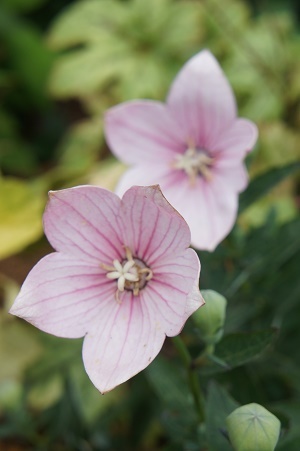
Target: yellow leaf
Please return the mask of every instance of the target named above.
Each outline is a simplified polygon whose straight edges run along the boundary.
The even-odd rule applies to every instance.
[[[20,251],[28,245],[38,239],[43,234],[42,225],[42,214],[45,203],[44,195],[37,187],[20,180],[12,178],[0,178],[0,258],[4,258]]]
[[[22,374],[26,367],[31,364],[40,353],[41,349],[40,345],[37,341],[37,332],[33,327],[28,325],[24,322],[9,314],[8,311],[19,290],[18,285],[12,280],[0,274],[0,290],[2,294],[3,305],[0,311],[0,401],[3,396],[2,389],[6,382],[10,382],[12,386],[8,388],[8,392],[12,389],[13,394],[15,388],[18,390],[17,384],[22,380]],[[11,398],[9,394],[8,400]]]
[[[101,162],[99,166],[92,174],[89,179],[89,183],[93,185],[97,185],[103,188],[109,189],[110,190],[114,190],[120,178],[125,171],[126,170],[126,166],[118,161],[111,158],[106,160],[105,162]]]

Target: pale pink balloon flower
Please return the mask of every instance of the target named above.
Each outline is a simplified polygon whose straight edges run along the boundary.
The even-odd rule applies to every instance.
[[[47,238],[56,251],[43,258],[29,273],[10,312],[26,320],[42,330],[60,337],[73,338],[85,337],[83,345],[83,359],[86,371],[96,387],[104,393],[132,377],[149,365],[159,352],[166,337],[179,334],[189,316],[204,303],[198,287],[200,263],[194,250],[187,248],[190,244],[190,231],[185,221],[163,196],[158,186],[146,187],[134,187],[127,191],[121,200],[117,195],[99,187],[82,186],[51,192],[44,216],[44,227]]]
[[[183,216],[190,226],[193,247],[212,251],[229,232],[235,223],[238,206],[238,193],[245,189],[248,183],[248,176],[243,161],[248,151],[252,149],[257,139],[257,128],[251,121],[237,117],[235,97],[226,78],[214,56],[205,49],[188,61],[174,80],[165,104],[149,100],[130,101],[112,108],[106,113],[105,130],[107,141],[113,153],[123,162],[132,167],[122,177],[116,191],[120,196],[132,185],[159,183],[164,194],[168,200]]]

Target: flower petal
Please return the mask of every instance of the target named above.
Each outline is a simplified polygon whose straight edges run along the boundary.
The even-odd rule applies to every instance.
[[[183,129],[187,140],[193,141],[195,145],[207,149],[211,149],[211,144],[221,132],[231,125],[236,116],[236,107],[234,95],[228,82],[216,59],[209,51],[205,50],[199,53],[189,60],[183,67],[175,79],[171,87],[167,102],[178,122]]]
[[[139,186],[154,185],[161,182],[163,180],[167,181],[170,176],[173,177],[174,170],[170,169],[169,165],[163,164],[160,165],[156,163],[157,164],[140,165],[129,168],[121,177],[115,191],[120,197],[123,196],[126,191],[133,186],[137,185]]]
[[[52,253],[41,260],[31,271],[27,277],[15,302],[11,309],[10,313],[23,318],[45,332],[58,336],[69,338],[76,338],[84,336],[97,315],[101,315],[102,310],[106,305],[115,303],[114,295],[116,290],[116,284],[106,278],[103,270],[98,266],[58,253]]]
[[[181,331],[188,316],[201,306],[203,302],[198,287],[199,273],[200,267],[198,257],[193,250],[187,249],[181,257],[168,261],[155,267],[155,276],[136,297],[126,290],[120,294],[121,303],[115,302],[112,309],[106,309],[96,325],[94,325],[85,338],[83,349],[83,358],[86,370],[93,383],[103,393],[126,381],[149,365],[159,352],[167,335],[172,336],[176,335]]]
[[[229,128],[223,131],[220,136],[217,137],[216,142],[212,144],[211,153],[222,167],[231,167],[244,159],[246,155],[254,146],[257,140],[258,132],[256,125],[248,120],[242,118],[236,120]]]
[[[172,255],[174,257],[162,258],[152,265],[153,277],[142,292],[143,298],[146,303],[157,311],[157,321],[159,321],[167,336],[174,336],[179,334],[189,316],[203,304],[203,300],[199,290],[199,283],[200,265],[199,258],[193,249],[187,249],[180,255]]]
[[[193,246],[200,249],[212,251],[217,245],[229,232],[233,226],[236,217],[238,202],[238,197],[235,190],[221,177],[215,176],[211,182],[199,177],[196,186],[190,186],[188,180],[182,180],[180,190],[175,184],[166,188],[164,192],[168,200],[174,205],[187,221],[191,230],[191,242]]]
[[[158,177],[158,181],[167,199],[178,211],[182,215],[189,225],[191,232],[191,242],[197,248],[205,250],[213,250],[220,241],[226,236],[233,226],[235,220],[237,207],[238,198],[236,193],[244,190],[248,183],[248,175],[244,164],[237,164],[233,167],[228,168],[227,165],[223,169],[222,161],[218,160],[215,165],[213,172],[213,182],[208,182],[203,179],[199,178],[196,185],[192,188],[186,175],[180,171],[172,170],[165,173],[161,172],[161,177]],[[131,183],[142,183],[143,178],[146,183],[152,178],[146,174],[151,174],[146,167],[135,167],[130,169],[122,178],[119,185],[118,190],[120,194],[128,188]],[[136,231],[131,239],[131,243],[137,235]],[[142,232],[145,236],[145,226]],[[214,199],[214,192],[216,192],[216,199]],[[132,229],[136,230],[136,224]],[[218,182],[220,185],[218,189]]]
[[[118,196],[102,188],[89,186],[81,186],[59,191],[54,191],[50,192],[49,199],[44,216],[44,223],[45,233],[51,245],[58,251],[93,262],[111,264],[114,259],[119,260],[123,252],[118,221],[118,214],[120,207],[120,200]]]
[[[83,352],[83,359],[86,370],[91,380],[101,393],[109,391],[118,385],[126,381],[149,365],[159,352],[165,339],[165,334],[163,330],[156,321],[156,317],[150,307],[138,297],[134,297],[131,292],[124,291],[121,295],[121,303],[115,302],[112,309],[107,309],[101,317],[99,317],[99,322],[89,332],[84,339]]]
[[[190,231],[188,226],[182,217],[169,203],[162,194],[158,186],[142,187],[135,186],[128,190],[123,197],[121,218],[123,223],[124,242],[131,250],[134,254],[151,266],[158,258],[180,253],[190,245]]]
[[[200,291],[200,300],[199,297],[199,284],[196,280],[188,296],[185,311],[185,315],[187,319],[200,307],[204,305],[205,301]]]
[[[227,184],[228,188],[231,187],[233,191],[237,192],[241,192],[247,187],[248,183],[248,175],[247,170],[244,164],[242,163],[235,164],[234,166],[228,167],[227,164],[223,165],[223,160],[218,160],[214,166],[213,171],[213,181],[216,185],[218,182],[218,180],[221,180],[221,185]]]
[[[155,163],[169,160],[175,152],[182,150],[184,146],[185,139],[167,106],[159,102],[145,100],[127,102],[112,108],[106,113],[105,126],[106,139],[112,151],[119,159],[127,164],[150,163]]]

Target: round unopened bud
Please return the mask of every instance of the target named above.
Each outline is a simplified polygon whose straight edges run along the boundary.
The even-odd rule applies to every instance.
[[[230,440],[235,451],[273,451],[277,444],[280,432],[280,420],[261,405],[254,403],[252,403],[238,408],[231,413],[226,419],[226,423]]]
[[[198,327],[200,331],[202,339],[208,344],[214,344],[218,342],[222,337],[224,324],[226,315],[226,308],[227,302],[224,296],[212,290],[202,290],[201,292],[205,301],[205,305],[200,309],[197,310],[192,317],[195,323]]]

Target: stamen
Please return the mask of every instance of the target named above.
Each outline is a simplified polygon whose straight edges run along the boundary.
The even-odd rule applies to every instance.
[[[120,298],[119,294],[125,290],[132,291],[134,296],[138,296],[140,290],[144,288],[148,281],[152,279],[153,273],[151,269],[147,267],[143,261],[137,258],[134,258],[131,251],[128,247],[124,246],[126,258],[123,262],[115,259],[112,266],[100,263],[100,266],[107,271],[106,278],[117,281],[117,289],[115,297],[117,302],[120,303]]]
[[[124,246],[126,253],[126,257],[128,261],[133,261],[133,257],[131,252],[129,248],[126,246]]]
[[[149,268],[144,268],[140,270],[139,270],[138,274],[139,272],[139,274],[148,273],[148,274],[145,279],[146,281],[147,279],[147,281],[152,279],[153,275],[153,273],[151,269]]]
[[[114,260],[113,263],[114,266],[116,270],[122,273],[123,272],[123,268],[121,264],[118,260]]]
[[[128,261],[127,261],[124,266],[123,269],[124,272],[128,272],[135,264],[136,263],[132,260]]]
[[[197,149],[194,144],[192,140],[187,140],[188,148],[184,154],[176,155],[175,160],[171,166],[176,169],[184,170],[188,176],[191,186],[194,186],[199,175],[204,177],[209,182],[212,178],[212,173],[211,168],[214,162],[214,159],[208,155],[206,151],[201,149]]]
[[[124,275],[120,275],[117,282],[118,290],[119,292],[123,292],[124,290],[125,284],[125,280],[126,280]]]
[[[114,271],[115,269],[116,268],[102,263],[100,263],[100,267],[105,270],[108,271]]]
[[[106,278],[113,279],[118,279],[120,276],[120,272],[116,271],[111,271],[113,272],[108,272],[106,276],[108,277]]]

